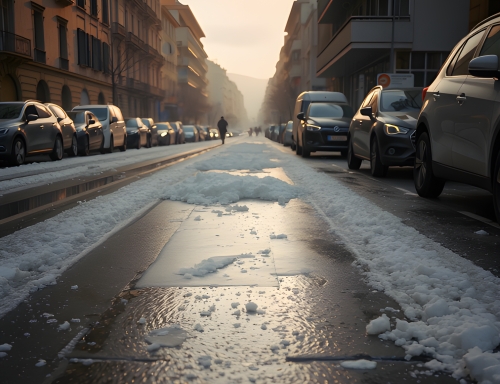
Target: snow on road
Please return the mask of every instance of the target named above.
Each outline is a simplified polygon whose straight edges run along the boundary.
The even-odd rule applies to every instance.
[[[262,199],[286,204],[290,199],[298,197],[311,204],[328,222],[332,231],[343,240],[345,245],[356,257],[358,267],[363,271],[370,285],[392,297],[399,303],[407,319],[379,328],[381,338],[392,340],[406,351],[407,359],[424,354],[433,358],[424,366],[429,370],[445,370],[460,378],[469,375],[480,382],[500,382],[500,353],[491,353],[500,343],[500,280],[488,272],[478,267],[404,224],[401,220],[358,195],[332,178],[311,169],[304,160],[278,150],[268,140],[247,138],[251,143],[242,143],[240,139],[197,158],[188,160],[129,185],[112,194],[82,204],[53,218],[0,239],[0,293],[4,298],[0,306],[0,314],[4,314],[26,296],[30,289],[36,289],[55,282],[58,275],[96,244],[157,199],[168,198],[199,204],[234,203],[242,199]],[[281,166],[296,185],[292,186],[277,179],[210,173],[204,172],[211,170],[251,170]]]

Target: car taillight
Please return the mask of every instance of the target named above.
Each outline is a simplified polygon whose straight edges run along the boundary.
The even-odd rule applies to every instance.
[[[424,101],[426,96],[426,94],[428,90],[429,87],[425,87],[422,91],[422,101]]]

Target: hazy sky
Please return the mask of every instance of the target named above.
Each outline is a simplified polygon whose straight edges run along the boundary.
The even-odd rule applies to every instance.
[[[273,76],[275,71],[275,66],[279,58],[279,51],[283,45],[284,29],[294,0],[180,0],[182,4],[189,5],[207,37],[201,40],[210,60],[215,61],[229,72],[259,78],[269,78]]]

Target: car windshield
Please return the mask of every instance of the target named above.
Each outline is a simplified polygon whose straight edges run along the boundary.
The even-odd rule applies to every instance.
[[[107,108],[96,108],[89,107],[84,109],[90,111],[101,121],[106,120],[108,117],[108,112]],[[76,109],[72,110],[75,111]]]
[[[0,103],[0,119],[15,119],[20,117],[24,104],[22,103]]]
[[[151,128],[151,125],[149,119],[141,119],[144,125],[145,125],[149,128]]]
[[[78,124],[85,123],[85,113],[83,112],[67,112],[68,117],[72,120],[73,120],[73,122]]]
[[[129,119],[125,119],[126,127],[129,128],[137,128],[138,126],[138,122],[136,118],[127,118]]]
[[[156,124],[158,131],[165,130],[169,130],[169,125],[164,123],[158,123]]]
[[[194,133],[194,127],[192,126],[184,126],[183,128],[184,132],[189,133]]]
[[[347,105],[341,105],[330,103],[311,103],[309,110],[309,117],[330,118],[340,118],[344,117],[349,118],[353,117],[354,113],[351,107]]]
[[[380,110],[384,112],[419,112],[422,106],[422,90],[390,90],[386,91],[383,91],[381,95]]]

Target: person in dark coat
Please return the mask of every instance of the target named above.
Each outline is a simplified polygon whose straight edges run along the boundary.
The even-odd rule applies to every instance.
[[[223,115],[217,124],[218,128],[220,137],[222,141],[222,143],[223,145],[226,137],[228,122],[224,119]]]

